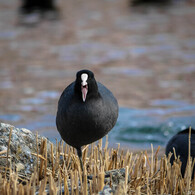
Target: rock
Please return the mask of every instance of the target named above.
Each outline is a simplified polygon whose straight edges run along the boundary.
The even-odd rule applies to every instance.
[[[25,168],[24,164],[20,163],[17,163],[16,166],[18,172],[19,172]]]
[[[113,191],[110,187],[111,186],[105,185],[103,189],[103,190],[98,193],[100,195],[110,195],[114,193],[114,189]]]
[[[8,124],[0,123],[0,152],[7,150],[8,146],[10,131],[12,127],[12,132],[10,145],[9,156],[10,156],[9,161],[12,169],[18,168],[17,169],[19,173],[25,175],[31,174],[34,170],[34,166],[37,161],[37,156],[31,154],[33,153],[37,153],[36,148],[37,148],[36,143],[36,135],[31,132],[30,130],[23,128],[17,128],[13,126]],[[51,146],[52,143],[46,138],[39,135],[38,136],[38,145],[40,149],[41,141],[43,139],[47,140],[47,158],[48,156],[47,162],[50,163],[51,155],[50,156],[51,152],[50,150]],[[0,166],[2,167],[6,167],[6,158],[0,158]],[[5,156],[8,154],[4,152],[1,156]]]

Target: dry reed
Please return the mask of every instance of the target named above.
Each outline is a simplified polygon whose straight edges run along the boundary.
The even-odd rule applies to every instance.
[[[62,142],[57,143],[55,148],[52,144],[50,152],[51,154],[51,163],[48,163],[47,152],[47,140],[43,139],[39,149],[37,143],[37,153],[33,153],[31,154],[37,157],[37,162],[34,166],[34,172],[28,177],[24,177],[16,171],[14,165],[8,163],[9,152],[9,147],[11,139],[11,131],[7,151],[1,151],[0,155],[7,153],[6,160],[7,167],[0,167],[0,191],[2,195],[7,194],[25,194],[29,195],[37,193],[42,194],[80,194],[96,194],[106,186],[110,187],[115,190],[115,194],[170,194],[195,194],[195,178],[191,178],[194,163],[190,157],[190,153],[189,151],[188,165],[184,179],[182,178],[180,169],[181,167],[181,163],[176,154],[173,165],[170,164],[171,153],[169,156],[158,157],[159,146],[155,152],[151,144],[151,156],[146,151],[135,155],[127,150],[126,152],[120,149],[120,143],[116,149],[112,148],[108,148],[108,142],[106,137],[105,147],[102,146],[102,141],[101,139],[97,145],[92,144],[83,148],[83,157],[84,171],[82,172],[80,167],[80,163],[75,150]],[[190,142],[190,135],[189,137],[189,144]]]

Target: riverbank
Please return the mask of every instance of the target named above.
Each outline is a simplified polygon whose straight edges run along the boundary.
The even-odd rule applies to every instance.
[[[30,130],[24,129],[18,129],[10,125],[1,123],[0,128],[0,143],[4,141],[5,145],[1,144],[0,159],[0,189],[2,194],[10,193],[15,194],[31,193],[34,194],[55,194],[59,193],[70,194],[151,194],[193,194],[195,191],[195,179],[191,180],[189,167],[186,177],[182,178],[180,170],[180,161],[176,158],[175,162],[172,167],[169,162],[170,156],[160,156],[159,152],[159,148],[155,149],[152,148],[150,152],[145,151],[136,153],[118,148],[109,148],[107,142],[103,147],[101,139],[97,145],[92,144],[83,148],[83,153],[84,173],[80,168],[80,163],[75,150],[62,142],[53,144],[45,138],[33,134]],[[28,155],[30,160],[29,166],[33,169],[28,169],[28,175],[24,166],[28,165],[28,160],[22,167],[20,160],[28,159]],[[20,151],[13,146],[13,144],[21,146]],[[31,148],[29,153],[27,148]],[[25,143],[24,147],[21,143]]]

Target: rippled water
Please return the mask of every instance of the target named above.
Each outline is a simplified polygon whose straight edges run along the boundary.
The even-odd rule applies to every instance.
[[[60,6],[63,13],[60,20],[51,22],[44,21],[32,28],[17,25],[16,18],[16,5],[14,0],[2,0],[0,8],[0,56],[1,60],[0,67],[0,122],[6,122],[19,127],[24,127],[44,135],[53,141],[60,138],[55,125],[55,116],[58,100],[62,90],[75,79],[75,75],[78,70],[85,68],[90,69],[95,73],[96,79],[106,85],[116,96],[120,105],[119,116],[116,126],[109,134],[109,144],[121,143],[121,145],[137,148],[149,148],[151,143],[164,146],[170,137],[180,130],[190,126],[195,127],[195,30],[194,26],[195,4],[191,2],[184,4],[184,0],[166,7],[154,7],[130,8],[126,1],[109,0],[97,1],[86,0],[85,4],[74,1],[67,1]]]
[[[179,110],[171,109],[164,110],[160,109],[150,109],[138,110],[125,108],[121,108],[118,121],[116,126],[113,131],[109,134],[116,142],[120,142],[124,146],[126,145],[137,148],[141,147],[146,148],[150,147],[151,142],[155,146],[159,145],[163,146],[167,143],[168,139],[179,131],[184,129],[190,126],[195,128],[195,105],[193,106],[180,108]],[[188,116],[181,116],[167,117],[168,114],[174,113],[178,111],[181,113],[187,111],[185,110],[192,111],[192,115]]]
[[[184,129],[190,126],[195,128],[195,106],[183,101],[174,101],[170,99],[163,100],[159,100],[151,101],[152,109],[143,109],[121,108],[119,110],[119,117],[117,121],[116,125],[113,129],[109,134],[109,143],[114,146],[116,143],[120,143],[123,146],[128,146],[132,148],[149,148],[151,143],[155,146],[159,145],[164,146],[170,137],[175,134],[179,131]],[[60,137],[56,129],[55,122],[55,115],[46,114],[37,120],[22,124],[19,124],[18,127],[24,127],[28,129],[35,131],[39,131],[40,134],[48,137],[51,141],[55,142],[56,137],[60,141]],[[21,120],[21,115],[0,115],[0,120],[10,121],[10,123],[15,122]],[[57,94],[54,92],[43,92],[39,97],[49,97],[54,98]],[[43,102],[41,100],[35,99],[28,99],[28,101],[23,103],[29,102],[39,104]],[[159,107],[157,106],[165,106],[166,108]],[[175,117],[170,117],[173,115]]]

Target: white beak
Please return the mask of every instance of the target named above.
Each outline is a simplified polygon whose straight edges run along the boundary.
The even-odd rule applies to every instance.
[[[81,76],[81,82],[82,80],[81,85],[81,89],[83,102],[87,101],[86,100],[88,89],[87,81],[88,77],[89,76],[85,73],[84,72]]]

